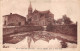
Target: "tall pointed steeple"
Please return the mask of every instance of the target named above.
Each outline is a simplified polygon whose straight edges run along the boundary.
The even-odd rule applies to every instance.
[[[31,0],[30,3],[29,8],[32,9]]]
[[[30,3],[28,10],[28,14],[31,14],[33,9],[32,10],[31,0]]]

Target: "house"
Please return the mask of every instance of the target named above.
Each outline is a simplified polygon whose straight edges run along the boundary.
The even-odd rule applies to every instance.
[[[18,14],[14,14],[10,13],[9,15],[5,15],[3,16],[4,20],[4,26],[21,26],[25,25],[26,21],[26,18]]]

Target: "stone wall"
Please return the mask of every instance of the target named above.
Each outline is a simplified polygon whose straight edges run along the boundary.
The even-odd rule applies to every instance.
[[[21,26],[17,27],[13,27],[3,28],[3,35],[15,33],[21,32],[25,32],[34,31],[39,31],[37,30],[42,31],[43,29],[43,27],[39,26]]]
[[[69,25],[55,25],[49,26],[47,27],[47,31],[51,31],[57,33],[65,34],[75,36],[77,36],[77,25],[73,24]]]
[[[77,36],[77,25],[73,24],[71,25],[55,25],[47,27],[46,31],[50,31],[55,33],[67,34],[68,35]],[[43,27],[39,26],[20,26],[18,27],[13,27],[7,28],[3,28],[3,35],[15,33],[22,32],[37,31],[43,31],[45,29]],[[50,30],[50,29],[51,29],[52,30]]]

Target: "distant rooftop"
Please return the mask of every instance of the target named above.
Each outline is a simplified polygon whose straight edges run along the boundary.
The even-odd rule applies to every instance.
[[[11,13],[7,15],[2,16],[4,17],[8,16],[9,17],[14,16],[18,16],[24,18],[25,18],[25,17],[18,14],[13,14]]]

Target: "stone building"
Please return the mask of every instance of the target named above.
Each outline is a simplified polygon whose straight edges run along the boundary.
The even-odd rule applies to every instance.
[[[20,15],[16,14],[14,14],[10,13],[9,15],[5,15],[3,16],[4,22],[4,26],[21,26],[25,25],[26,21],[26,18]]]
[[[51,23],[54,23],[54,14],[51,13],[50,10],[43,11],[39,11],[35,9],[34,12],[31,4],[31,2],[28,9],[28,11],[27,20],[29,24],[31,24],[39,26],[46,26]]]

